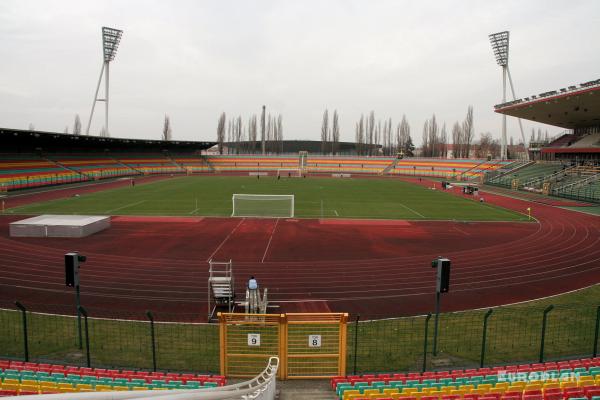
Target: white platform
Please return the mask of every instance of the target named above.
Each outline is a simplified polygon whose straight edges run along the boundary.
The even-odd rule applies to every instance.
[[[14,222],[10,224],[10,237],[85,237],[110,227],[110,216],[92,216],[70,215],[43,215]]]

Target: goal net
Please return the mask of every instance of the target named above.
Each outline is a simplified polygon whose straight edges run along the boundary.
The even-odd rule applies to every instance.
[[[301,177],[302,175],[301,169],[297,168],[289,168],[287,169],[278,169],[277,172],[277,176],[282,177]]]
[[[233,206],[232,217],[239,217],[291,218],[294,217],[294,195],[274,195],[252,194],[233,194],[232,200]]]

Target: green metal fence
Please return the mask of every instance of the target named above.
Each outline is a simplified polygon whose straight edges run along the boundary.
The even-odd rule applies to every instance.
[[[438,338],[433,336],[433,318],[422,316],[363,321],[356,316],[348,324],[348,373],[467,368],[525,362],[536,362],[567,358],[597,356],[600,322],[600,304],[587,305],[575,304],[554,306],[500,307],[492,309],[440,314]],[[0,310],[0,357],[98,367],[132,368],[219,373],[219,330],[217,324],[160,321],[151,313],[137,320],[95,318],[85,310],[88,328],[83,330],[84,337],[80,349],[76,317],[23,311],[16,308]],[[432,354],[433,340],[437,340],[437,354]],[[182,320],[191,319],[190,315],[179,315]]]

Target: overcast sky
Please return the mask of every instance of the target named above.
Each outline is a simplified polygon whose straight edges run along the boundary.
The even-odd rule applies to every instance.
[[[165,113],[172,118],[174,139],[215,140],[218,115],[224,110],[228,116],[242,116],[244,121],[264,104],[269,112],[283,115],[284,139],[319,139],[323,109],[339,110],[342,140],[354,140],[354,125],[362,113],[374,110],[378,118],[392,117],[395,125],[406,114],[416,143],[420,143],[423,122],[433,114],[448,125],[464,118],[468,105],[473,105],[476,134],[488,131],[499,138],[501,117],[493,112],[493,105],[501,101],[501,71],[494,61],[487,34],[508,29],[511,33],[510,66],[518,98],[600,78],[600,0],[579,1],[379,1],[375,0],[265,1],[58,1],[0,0],[0,127],[26,129],[31,122],[37,130],[63,132],[67,124],[72,131],[74,115],[80,114],[85,128],[102,62],[100,27],[109,26],[124,30],[123,40],[110,70],[110,132],[113,137],[159,138]],[[90,133],[98,135],[103,123],[103,104],[99,103]],[[527,138],[532,127],[541,127],[554,135],[562,129],[524,122]],[[515,139],[519,136],[517,121],[509,118],[508,131]]]

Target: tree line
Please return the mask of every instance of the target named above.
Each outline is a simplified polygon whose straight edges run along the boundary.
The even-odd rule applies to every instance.
[[[283,152],[283,119],[281,114],[273,115],[266,113],[266,107],[263,105],[260,117],[260,127],[256,113],[249,117],[248,121],[244,124],[241,116],[235,117],[228,120],[225,112],[222,112],[218,119],[217,128],[217,141],[219,154],[278,154]],[[258,136],[259,127],[260,129],[260,139]]]

